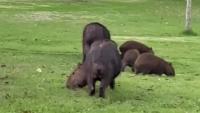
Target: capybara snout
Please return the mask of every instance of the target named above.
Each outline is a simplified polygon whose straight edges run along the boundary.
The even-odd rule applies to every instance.
[[[175,71],[171,62],[168,62],[168,66],[167,64],[166,67],[165,71],[166,75],[171,76],[175,76]]]

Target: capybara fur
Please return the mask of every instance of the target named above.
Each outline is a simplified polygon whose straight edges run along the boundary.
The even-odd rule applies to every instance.
[[[105,97],[105,90],[110,84],[110,88],[113,89],[114,89],[115,82],[115,78],[120,74],[121,68],[121,60],[120,55],[117,48],[117,44],[113,41],[109,40],[103,40],[99,41],[95,41],[92,45],[90,50],[86,56],[86,60],[85,61],[87,69],[88,74],[87,77],[87,83],[89,90],[89,95],[91,96],[95,94],[95,83],[98,79],[100,81],[99,92],[99,97]]]
[[[125,67],[128,66],[132,68],[134,65],[136,60],[140,53],[139,52],[137,49],[131,49],[127,51],[126,52],[123,57],[122,62],[122,71],[124,71]]]
[[[110,33],[108,29],[103,25],[101,23],[95,22],[93,22],[88,24],[84,27],[83,34],[82,42],[83,48],[82,46],[83,50],[83,63],[85,60],[86,55],[89,50],[92,43],[98,40],[110,39]]]
[[[171,63],[168,62],[159,57],[154,55],[150,53],[144,53],[140,55],[139,55],[136,61],[135,62],[134,69],[136,74],[140,73],[145,74],[155,74],[159,75],[166,74],[168,76],[175,76],[175,71]]]
[[[67,80],[66,87],[70,89],[82,88],[83,87],[87,85],[87,80],[86,75],[85,68],[83,64],[78,64],[76,68],[75,69],[68,78]]]
[[[140,53],[141,54],[147,52],[155,54],[154,53],[154,52],[152,48],[147,46],[144,44],[140,42],[136,41],[127,41],[121,45],[119,49],[120,49],[122,59],[123,57],[126,52],[127,51],[131,49],[137,49]]]

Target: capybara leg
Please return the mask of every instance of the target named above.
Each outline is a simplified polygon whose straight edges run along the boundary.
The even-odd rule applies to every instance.
[[[148,74],[150,74],[150,70],[143,70],[142,73],[143,75]]]
[[[100,87],[99,92],[100,90],[99,94],[99,97],[105,98],[105,87]]]
[[[132,68],[132,72],[135,72],[134,68],[132,66],[131,70]]]
[[[135,68],[131,68],[134,69],[135,74],[137,75],[141,72],[137,71],[139,70]]]
[[[100,84],[99,93],[99,97],[100,97],[104,98],[105,96],[105,90],[107,86],[108,83],[109,85],[108,80],[103,79]]]
[[[124,56],[124,52],[122,52],[120,56],[121,58],[122,60]]]
[[[89,95],[92,96],[95,94],[95,83],[93,79],[89,78],[88,81]]]
[[[126,63],[122,62],[122,66],[121,71],[124,72],[126,65]]]
[[[110,84],[110,88],[113,90],[115,87],[115,80],[113,79]]]

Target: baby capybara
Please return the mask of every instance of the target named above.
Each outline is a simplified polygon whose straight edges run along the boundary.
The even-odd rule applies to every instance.
[[[136,74],[140,73],[145,74],[155,74],[160,75],[165,74],[169,76],[175,76],[175,71],[171,63],[168,62],[159,57],[154,55],[150,53],[144,53],[140,55],[139,55],[136,61],[135,62],[134,69]]]
[[[144,44],[141,43],[137,41],[127,41],[121,45],[119,49],[120,49],[122,59],[126,51],[130,50],[131,49],[137,49],[140,53],[141,54],[146,52],[153,53],[154,55],[154,50],[153,52],[152,48],[149,47]]]
[[[84,64],[78,64],[78,65],[68,78],[66,83],[66,87],[70,89],[82,88],[83,87],[87,85],[87,82],[86,73],[84,69]]]
[[[118,51],[116,43],[110,40],[102,40],[100,41],[95,41],[92,45],[90,50],[86,56],[86,60],[85,61],[87,69],[88,74],[87,76],[87,80],[89,91],[89,93],[91,96],[95,94],[95,83],[98,79],[100,81],[99,92],[99,96],[101,97],[105,97],[105,90],[110,84],[111,89],[113,89],[115,84],[115,79],[119,74],[121,70],[121,60],[120,55]]]
[[[98,40],[110,39],[110,33],[108,29],[103,25],[97,22],[93,22],[88,24],[87,24],[84,29],[83,32],[83,37],[82,42],[83,48],[82,46],[83,50],[83,62],[85,61],[85,57],[90,48],[91,44],[94,42]]]
[[[140,53],[139,52],[137,49],[131,49],[127,51],[126,50],[126,54],[125,52],[123,59],[122,60],[122,71],[124,71],[125,67],[128,66],[132,68],[134,65],[136,60]]]

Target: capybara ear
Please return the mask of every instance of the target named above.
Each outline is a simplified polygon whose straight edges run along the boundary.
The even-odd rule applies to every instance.
[[[172,65],[172,63],[170,62],[168,62],[171,67]]]

